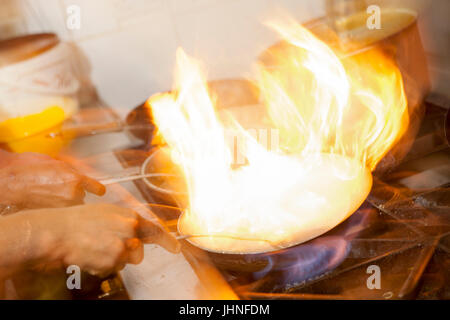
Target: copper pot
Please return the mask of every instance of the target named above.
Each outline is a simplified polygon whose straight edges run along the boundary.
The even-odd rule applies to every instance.
[[[387,173],[397,166],[409,151],[420,126],[426,108],[422,103],[431,86],[428,71],[425,53],[417,23],[417,13],[410,9],[382,9],[381,14],[382,29],[367,30],[366,25],[367,15],[365,11],[356,13],[336,21],[334,26],[330,26],[329,18],[323,17],[309,22],[304,25],[319,38],[330,46],[344,52],[343,58],[358,55],[364,56],[372,51],[380,49],[395,61],[403,77],[404,87],[408,102],[409,122],[409,127],[402,137],[379,163],[374,174],[381,175]],[[260,61],[268,67],[277,67],[272,56],[291,50],[293,46],[283,41],[270,47],[261,54]]]

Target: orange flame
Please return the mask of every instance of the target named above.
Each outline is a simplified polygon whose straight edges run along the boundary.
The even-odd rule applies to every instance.
[[[180,233],[191,235],[190,241],[203,248],[213,251],[235,253],[254,253],[274,250],[309,240],[333,228],[354,212],[366,198],[370,190],[372,181],[370,172],[404,132],[408,122],[407,105],[400,73],[393,62],[381,53],[371,51],[357,57],[341,57],[303,27],[293,22],[269,23],[295,49],[273,57],[276,67],[258,64],[257,81],[271,126],[279,131],[279,150],[267,150],[235,121],[225,122],[220,120],[197,62],[187,56],[180,48],[177,52],[175,92],[153,96],[149,100],[155,121],[160,133],[172,152],[172,159],[181,167],[186,181],[189,204],[179,221]],[[239,149],[248,161],[245,166],[233,168],[233,149],[227,142],[227,130],[237,130],[244,137]]]

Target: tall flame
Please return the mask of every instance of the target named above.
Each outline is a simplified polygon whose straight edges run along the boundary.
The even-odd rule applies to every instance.
[[[331,229],[349,216],[361,205],[370,190],[372,181],[370,172],[398,139],[407,127],[407,105],[400,73],[393,62],[381,53],[372,51],[353,57],[341,57],[299,24],[290,21],[270,24],[294,49],[273,56],[274,65],[268,66],[260,63],[257,68],[257,84],[272,127],[279,130],[279,150],[267,150],[236,122],[222,122],[217,113],[198,62],[188,57],[180,48],[177,52],[176,81],[173,93],[158,94],[149,99],[154,119],[160,133],[172,152],[172,159],[181,167],[186,181],[189,203],[179,222],[179,232],[193,236],[190,241],[203,248],[214,251],[238,253],[251,253],[275,250],[311,239]],[[227,133],[230,129],[239,131],[243,138],[239,149],[247,160],[246,166],[233,167],[233,147],[227,143]]]

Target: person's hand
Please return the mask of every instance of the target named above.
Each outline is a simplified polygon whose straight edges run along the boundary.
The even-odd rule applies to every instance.
[[[40,208],[61,207],[83,203],[86,191],[98,195],[103,195],[105,192],[105,187],[100,183],[90,178],[79,173],[66,163],[41,154],[31,153],[14,154],[3,152],[0,155],[1,159],[0,166],[0,204],[16,206],[20,208]]]
[[[161,226],[144,219],[132,210],[108,204],[90,204],[65,208],[27,210],[7,217],[3,219],[16,219],[16,225],[20,220],[22,225],[28,225],[31,230],[23,230],[30,244],[27,248],[28,256],[26,264],[38,269],[48,269],[58,266],[78,265],[81,269],[94,275],[105,276],[112,272],[120,270],[128,263],[137,264],[143,260],[143,238],[146,243],[156,243],[173,252],[177,252],[179,248],[179,242]]]

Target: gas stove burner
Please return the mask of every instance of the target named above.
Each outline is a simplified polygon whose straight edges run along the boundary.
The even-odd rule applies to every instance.
[[[350,250],[350,242],[343,237],[323,236],[304,244],[293,248],[284,253],[268,256],[270,262],[267,267],[263,270],[254,274],[255,280],[259,280],[265,277],[271,277],[270,273],[276,274],[277,281],[273,288],[276,291],[290,288],[305,282],[313,280],[334,270],[338,265],[344,261]]]
[[[272,290],[285,290],[296,285],[311,281],[331,272],[346,259],[351,250],[351,240],[367,227],[370,222],[367,205],[365,203],[359,210],[348,219],[337,227],[320,237],[293,247],[268,253],[256,254],[230,254],[208,253],[212,260],[220,269],[233,275],[235,281],[250,280],[256,283],[271,283]]]
[[[444,125],[449,110],[427,100],[424,121],[411,150],[398,168],[380,178],[374,178],[372,191],[367,200],[351,217],[332,230],[318,238],[290,248],[269,253],[240,255],[208,253],[208,257],[221,272],[237,294],[244,299],[401,299],[409,298],[426,299],[450,299],[450,222],[449,218],[450,150]],[[150,188],[142,181],[135,181],[137,186],[148,202],[179,206],[179,200],[175,200],[171,194],[162,193]],[[379,267],[382,284],[381,289],[368,289],[367,282],[374,267]],[[160,210],[155,212],[165,221],[175,227],[179,212]],[[150,154],[143,151],[140,159],[119,156],[125,166],[129,162],[142,164]],[[148,151],[149,144],[145,143],[141,148]]]

